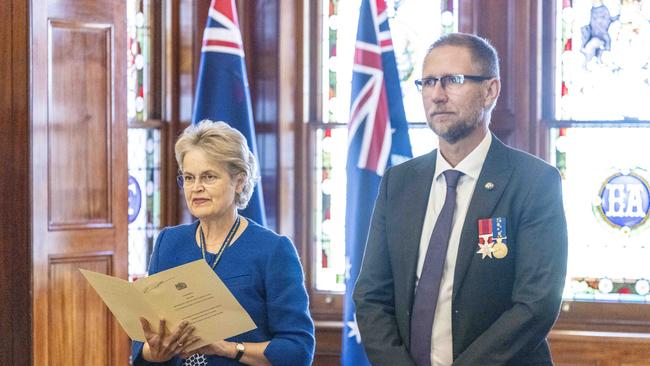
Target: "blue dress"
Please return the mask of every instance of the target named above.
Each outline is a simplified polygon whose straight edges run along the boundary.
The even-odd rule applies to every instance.
[[[272,365],[311,365],[315,346],[314,327],[308,308],[308,298],[304,283],[303,271],[296,251],[290,240],[258,225],[249,219],[249,224],[239,238],[228,248],[224,251],[215,271],[257,325],[256,329],[228,339],[233,342],[259,342],[270,341],[264,353]],[[152,274],[203,258],[201,249],[196,243],[195,236],[199,221],[190,224],[167,228],[161,231],[152,254],[148,274]],[[184,361],[177,356],[164,363],[151,363],[144,360],[141,355],[143,343],[134,341],[132,348],[133,365],[155,365],[178,366]],[[232,359],[214,356],[208,356],[208,366],[242,364]],[[213,263],[215,254],[206,253],[209,264]]]

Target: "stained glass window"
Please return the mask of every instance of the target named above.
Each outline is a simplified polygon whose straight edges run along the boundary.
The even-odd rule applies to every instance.
[[[585,300],[649,301],[647,282],[650,278],[650,266],[646,263],[650,255],[650,231],[647,224],[648,200],[648,188],[650,160],[650,128],[598,128],[559,128],[552,131],[557,137],[554,141],[557,165],[562,172],[565,208],[569,227],[569,265],[567,282],[564,295],[566,299]]]
[[[630,129],[631,121],[650,121],[650,1],[628,0],[597,1],[587,0],[558,0],[558,22],[555,119],[571,127],[551,128],[551,147],[554,162],[562,174],[565,206],[569,232],[569,264],[564,296],[565,300],[632,302],[650,302],[650,267],[645,262],[650,256],[649,204],[650,128],[640,126]]]
[[[558,35],[559,57],[557,71],[558,84],[556,119],[569,120],[593,120],[597,121],[630,119],[637,120],[650,120],[650,109],[647,104],[650,99],[650,0],[612,0],[608,1],[580,0],[560,0],[559,4]]]
[[[150,76],[149,63],[151,52],[151,28],[147,21],[151,13],[152,7],[150,2],[142,0],[128,0],[127,5],[127,91],[127,117],[129,121],[143,121],[148,118],[146,104],[150,98],[150,89],[147,87]]]
[[[421,103],[421,96],[413,86],[413,81],[419,78],[424,56],[429,46],[443,33],[457,31],[457,20],[453,11],[458,0],[449,1],[413,0],[390,0],[386,2],[388,7],[392,39],[401,80],[405,111],[409,122],[424,122],[425,118]],[[352,69],[352,62],[355,49],[356,33],[359,16],[360,0],[324,0],[323,19],[324,26],[322,43],[323,57],[322,61],[323,95],[323,122],[347,123],[349,115]]]
[[[322,117],[324,124],[317,129],[316,161],[314,165],[316,181],[315,216],[314,228],[316,245],[316,289],[327,291],[344,291],[345,259],[345,218],[347,130],[346,126],[349,115],[353,58],[359,14],[360,0],[324,0],[322,9],[323,27],[321,77],[323,81]],[[387,0],[387,6],[393,44],[400,77],[404,104],[407,120],[412,124],[410,135],[414,156],[431,151],[437,145],[437,139],[425,124],[425,118],[420,94],[414,86],[414,80],[420,77],[423,59],[427,49],[441,34],[457,31],[457,0]]]
[[[342,128],[334,129],[329,128],[317,131],[317,158],[315,166],[315,175],[317,182],[316,191],[319,196],[316,200],[317,204],[315,215],[316,226],[315,230],[317,243],[316,258],[318,271],[317,276],[316,289],[320,290],[339,291],[345,291],[344,277],[345,269],[345,199],[346,171],[345,162],[347,158],[347,129]]]
[[[160,228],[160,131],[156,129],[130,128],[128,132],[128,141],[129,151],[128,155],[129,179],[128,188],[129,210],[128,214],[129,222],[128,230],[129,246],[129,275],[131,279],[140,277],[146,274],[150,254]]]
[[[156,237],[160,229],[160,128],[160,122],[156,121],[152,123],[149,119],[153,111],[150,110],[151,100],[155,97],[149,87],[153,72],[150,68],[152,42],[150,21],[154,8],[154,2],[146,0],[127,0],[127,89],[128,147],[128,170],[129,174],[128,187],[128,272],[130,281],[146,275],[150,254]]]

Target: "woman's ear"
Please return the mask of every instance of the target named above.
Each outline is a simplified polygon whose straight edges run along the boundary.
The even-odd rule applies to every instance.
[[[237,174],[235,177],[235,185],[236,183],[235,190],[237,194],[242,193],[245,183],[246,176],[244,172]]]

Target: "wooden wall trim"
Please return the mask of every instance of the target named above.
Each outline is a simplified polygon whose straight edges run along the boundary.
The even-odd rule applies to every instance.
[[[586,331],[564,330],[553,330],[548,337],[553,340],[567,340],[585,342],[611,342],[618,343],[622,342],[629,343],[637,343],[648,344],[650,347],[650,333],[610,332]]]
[[[278,222],[277,231],[291,237],[299,253],[303,267],[307,266],[307,257],[309,241],[304,239],[305,224],[309,222],[305,192],[307,182],[304,178],[306,174],[306,161],[309,157],[305,153],[306,148],[305,143],[309,130],[305,120],[304,112],[306,103],[304,85],[306,75],[304,71],[306,62],[304,53],[305,39],[304,19],[306,5],[304,1],[297,1],[293,4],[286,1],[279,1],[279,32],[278,49],[279,59],[277,73],[281,76],[278,81],[279,85],[278,128]]]
[[[181,49],[180,44],[180,3],[176,1],[165,1],[161,11],[162,37],[159,46],[161,59],[161,84],[163,89],[161,94],[162,106],[162,118],[165,122],[161,132],[161,163],[162,197],[167,198],[162,202],[161,221],[161,227],[178,224],[185,211],[182,205],[182,196],[175,183],[175,179],[178,169],[175,159],[174,150],[174,145],[180,129],[180,70],[179,61]]]
[[[634,366],[646,366],[650,357],[650,333],[628,333],[581,331],[552,331],[549,338],[552,353],[555,364],[559,366],[584,366],[588,365],[599,366],[617,366],[621,365]]]
[[[317,343],[316,341],[315,360],[314,365],[320,366],[331,365],[340,365],[343,328],[343,323],[340,321],[315,321]]]
[[[30,26],[29,17],[29,2],[21,0],[0,1],[0,12],[7,21],[0,23],[0,70],[0,128],[3,132],[0,136],[0,159],[4,168],[0,180],[0,196],[3,200],[0,216],[0,250],[3,254],[0,258],[0,330],[3,340],[0,344],[0,360],[6,365],[27,366],[32,364],[32,346],[31,327],[32,323],[31,282],[31,204],[30,197],[31,185],[29,175],[30,168],[29,85],[30,76],[28,67]]]

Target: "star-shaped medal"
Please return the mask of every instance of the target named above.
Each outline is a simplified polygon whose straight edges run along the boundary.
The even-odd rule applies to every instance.
[[[486,243],[484,244],[480,243],[478,244],[480,249],[475,253],[479,254],[478,253],[482,254],[482,258],[483,260],[486,256],[492,258],[494,258],[492,254],[494,250],[493,247],[494,243]]]

